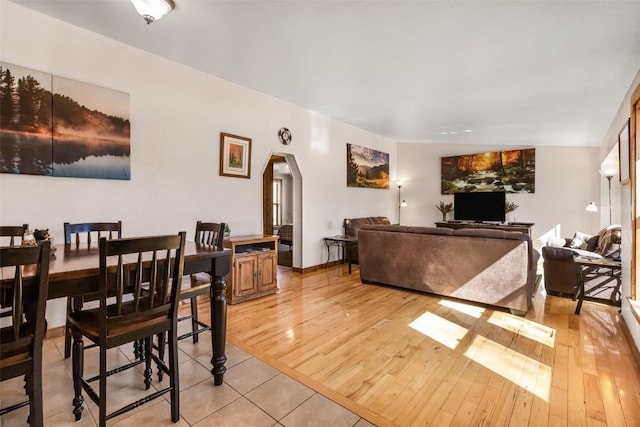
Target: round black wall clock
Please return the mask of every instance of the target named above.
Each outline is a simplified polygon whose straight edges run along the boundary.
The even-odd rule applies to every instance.
[[[285,145],[289,145],[292,141],[292,137],[291,133],[288,129],[283,127],[279,130],[278,135],[280,142]]]

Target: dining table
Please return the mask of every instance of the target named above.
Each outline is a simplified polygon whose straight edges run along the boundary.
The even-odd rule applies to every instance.
[[[210,314],[212,357],[211,361],[212,367],[211,371],[216,386],[222,385],[224,376],[226,359],[225,350],[227,317],[225,276],[230,272],[231,250],[213,246],[200,244],[189,241],[184,244],[184,274],[208,273],[211,277],[210,298]],[[64,297],[80,296],[98,292],[99,272],[99,257],[98,242],[86,243],[76,244],[58,244],[53,246],[49,268],[49,275],[48,300]],[[25,286],[28,282],[28,272],[24,272]],[[0,285],[4,278],[5,274],[0,273]]]

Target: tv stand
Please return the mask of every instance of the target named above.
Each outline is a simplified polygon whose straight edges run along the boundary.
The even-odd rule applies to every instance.
[[[454,221],[452,222],[436,222],[436,227],[445,228],[461,229],[462,228],[471,228],[494,229],[506,231],[514,231],[526,234],[531,237],[531,229],[534,223],[502,224],[478,222],[464,222]]]

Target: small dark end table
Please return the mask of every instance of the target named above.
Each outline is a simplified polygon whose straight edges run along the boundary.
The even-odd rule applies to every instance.
[[[349,275],[352,271],[351,266],[352,265],[351,258],[351,249],[357,242],[357,237],[353,236],[343,235],[335,235],[333,236],[324,237],[324,241],[327,248],[327,260],[324,267],[326,269],[328,265],[330,258],[330,249],[332,246],[336,246],[340,248],[341,252],[341,262],[344,263],[345,261],[345,251],[346,253],[346,260],[348,264]]]
[[[585,276],[589,275],[604,276],[610,276],[620,283],[621,277],[621,262],[612,259],[604,258],[594,259],[579,256],[575,258],[575,262],[579,264],[579,288],[578,303],[574,314],[580,314],[582,303],[585,297]]]

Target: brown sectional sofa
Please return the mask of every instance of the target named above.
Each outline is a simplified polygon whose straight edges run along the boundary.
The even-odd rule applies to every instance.
[[[373,283],[389,285],[441,295],[506,308],[515,314],[524,315],[530,307],[534,289],[539,254],[532,246],[531,238],[523,233],[484,229],[458,229],[388,225],[363,225],[358,234],[358,247],[361,279],[363,283]]]

